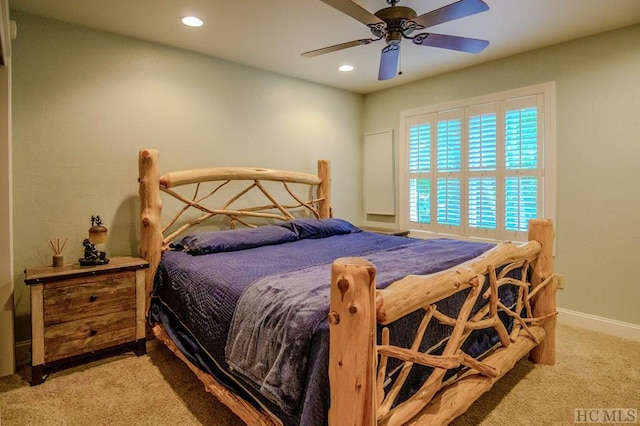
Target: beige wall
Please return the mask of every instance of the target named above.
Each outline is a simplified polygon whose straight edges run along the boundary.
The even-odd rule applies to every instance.
[[[0,0],[0,31],[5,47],[4,54],[6,58],[5,65],[0,67],[0,377],[13,373],[14,369],[14,341],[13,294],[14,290],[11,246],[12,242],[11,217],[11,149],[11,68],[9,27],[8,8],[6,0]]]
[[[27,15],[15,14],[19,36],[14,42],[13,125],[15,270],[49,262],[52,256],[46,244],[48,238],[69,238],[64,257],[71,262],[82,256],[82,245],[93,214],[100,214],[110,232],[106,249],[111,256],[136,254],[138,241],[137,150],[146,147],[158,148],[163,170],[224,165],[258,166],[315,172],[317,158],[331,159],[334,182],[339,182],[333,198],[334,214],[356,221],[361,217],[360,143],[363,96],[273,74],[184,51]],[[21,273],[16,273],[16,341],[29,339],[29,296]]]
[[[566,276],[566,289],[559,291],[559,305],[566,309],[640,325],[640,285],[636,282],[640,272],[640,121],[640,24],[632,27],[531,52],[371,94],[365,97],[364,133],[395,129],[396,145],[400,111],[413,108],[551,81],[556,81],[557,137],[557,244],[556,271]]]

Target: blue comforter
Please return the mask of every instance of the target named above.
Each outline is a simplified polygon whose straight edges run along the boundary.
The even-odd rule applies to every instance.
[[[150,323],[161,322],[189,359],[234,391],[256,402],[282,419],[285,424],[325,424],[328,402],[328,326],[325,318],[329,308],[330,263],[338,257],[362,256],[373,262],[377,269],[377,285],[381,288],[410,273],[425,274],[445,269],[477,256],[488,249],[491,245],[448,240],[419,240],[381,235],[365,232],[351,232],[346,234],[303,239],[272,245],[194,256],[184,251],[166,252],[158,269],[150,313]],[[449,332],[444,328],[424,341],[424,349],[435,347]],[[494,339],[483,336],[477,350],[479,354],[493,345]],[[403,340],[402,324],[394,335]],[[452,312],[460,302],[450,301]],[[407,387],[419,385],[408,381]]]

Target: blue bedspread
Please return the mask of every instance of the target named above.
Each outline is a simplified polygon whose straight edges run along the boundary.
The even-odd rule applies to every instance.
[[[330,264],[337,257],[362,256],[372,261],[377,269],[378,289],[409,273],[426,274],[447,268],[477,256],[488,249],[491,245],[448,240],[419,240],[359,232],[316,239],[307,239],[252,249],[195,256],[179,251],[164,253],[157,275],[149,316],[151,323],[161,322],[191,360],[231,389],[256,402],[280,417],[284,424],[325,424],[328,401],[327,365],[328,361],[328,326],[325,319],[329,306]],[[305,336],[295,349],[296,357],[283,358],[282,341],[266,339],[287,334]],[[263,321],[264,333],[240,325],[257,319]],[[285,302],[309,299],[309,309],[294,308]],[[290,331],[289,325],[304,323],[306,327]],[[429,347],[440,340],[441,335],[424,343]],[[227,355],[232,365],[244,374],[235,374],[227,362]],[[228,342],[228,354],[224,353]],[[302,360],[298,367],[292,366]]]
[[[307,358],[312,335],[329,312],[331,269],[331,264],[323,264],[298,270],[272,275],[259,280],[251,285],[242,295],[236,308],[226,346],[227,361],[231,367],[253,381],[265,396],[290,413],[294,412],[303,393],[305,376],[298,373],[307,369]],[[378,289],[383,287],[409,274],[427,274],[446,269],[482,252],[486,247],[466,244],[451,240],[432,241],[421,244],[412,244],[374,252],[364,256],[380,270],[376,277]]]

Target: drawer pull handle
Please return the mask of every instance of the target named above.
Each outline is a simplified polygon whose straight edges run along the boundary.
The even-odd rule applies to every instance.
[[[91,329],[90,332],[90,336],[94,336],[96,335],[98,331],[95,329]]]
[[[89,301],[91,302],[95,302],[97,300],[97,296],[96,295],[92,295],[89,297]]]

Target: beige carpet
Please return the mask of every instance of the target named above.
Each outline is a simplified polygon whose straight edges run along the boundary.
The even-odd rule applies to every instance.
[[[119,356],[54,373],[40,386],[30,387],[24,377],[28,372],[0,378],[0,425],[182,425],[242,425],[241,421],[203,390],[203,386],[187,368],[164,347],[151,343],[147,355],[139,357],[132,355]],[[454,422],[454,426],[479,425],[574,425],[574,408],[627,408],[640,409],[640,342],[633,342],[562,325],[558,329],[558,361],[556,366],[538,366],[523,360],[474,405],[467,413]]]

